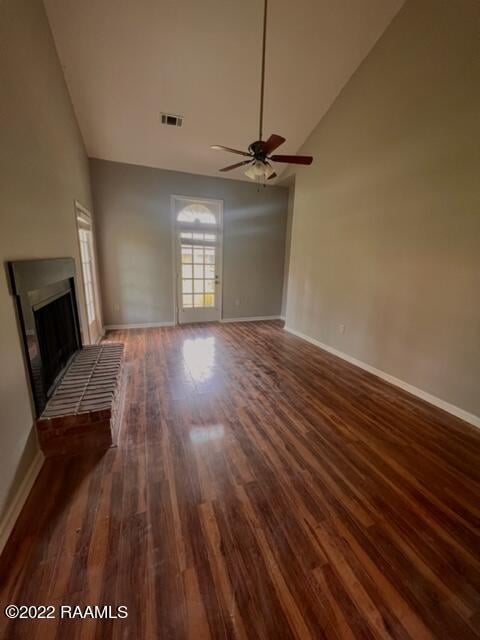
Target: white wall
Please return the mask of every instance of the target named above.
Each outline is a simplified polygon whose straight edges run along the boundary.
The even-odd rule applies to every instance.
[[[480,3],[476,0],[409,0],[301,149],[314,156],[314,165],[296,171],[295,196],[287,309],[287,326],[480,417],[480,66],[479,45]],[[344,324],[345,334],[338,330]]]
[[[286,188],[269,185],[265,188],[252,183],[203,176],[94,159],[90,162],[97,232],[105,325],[173,322],[174,317],[171,194],[205,198],[224,200],[223,318],[277,316],[281,314],[288,193]]]
[[[1,261],[48,257],[75,256],[79,264],[73,201],[77,199],[87,206],[91,205],[87,159],[67,91],[41,0],[4,0],[0,4],[0,255]],[[37,450],[29,388],[15,311],[14,299],[9,294],[6,272],[2,271],[0,278],[0,513],[4,513],[25,476]],[[80,296],[80,314],[84,323],[85,311],[81,288],[77,286]]]

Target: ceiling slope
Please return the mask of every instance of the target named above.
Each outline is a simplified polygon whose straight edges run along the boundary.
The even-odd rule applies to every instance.
[[[258,121],[262,14],[263,0],[85,0],[44,0],[70,93],[89,156],[110,160],[222,177],[217,170],[231,161],[232,156],[210,150],[210,144],[220,144],[243,149],[258,136]],[[400,0],[270,0],[267,44],[264,134],[277,133],[287,138],[281,154],[295,153],[331,105],[337,95],[388,25],[402,4]],[[184,116],[183,128],[162,126],[159,119],[162,111]],[[239,168],[227,177],[247,180]]]

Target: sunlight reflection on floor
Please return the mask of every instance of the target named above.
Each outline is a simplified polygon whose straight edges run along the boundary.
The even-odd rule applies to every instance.
[[[214,424],[216,425],[204,426],[200,426],[192,427],[190,434],[190,438],[192,442],[196,444],[210,441],[220,439],[224,437],[224,426],[221,424]]]
[[[194,382],[204,382],[213,376],[215,363],[215,336],[211,336],[204,338],[187,339],[183,342],[183,357]]]

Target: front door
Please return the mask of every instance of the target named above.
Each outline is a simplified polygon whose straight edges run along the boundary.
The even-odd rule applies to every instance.
[[[195,322],[218,321],[221,317],[221,296],[222,292],[221,281],[222,235],[222,203],[218,201],[198,200],[174,196],[174,208],[176,225],[177,302],[178,322],[182,324]]]

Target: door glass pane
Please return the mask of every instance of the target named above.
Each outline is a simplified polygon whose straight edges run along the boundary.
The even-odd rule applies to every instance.
[[[206,233],[199,230],[191,231],[180,231],[181,265],[180,293],[184,309],[203,308],[215,308],[216,296],[215,272],[216,268],[216,249],[217,233]]]
[[[192,247],[182,246],[182,263],[192,263]]]
[[[214,294],[212,293],[206,293],[204,296],[204,303],[205,307],[213,307],[214,305]]]
[[[86,262],[88,258],[88,252],[87,248],[86,241],[81,241],[80,244],[81,254],[81,258],[82,262]]]
[[[79,229],[80,248],[82,268],[87,316],[89,326],[95,321],[95,315],[93,281],[93,276],[92,253],[91,249],[92,237],[91,232],[84,229]]]
[[[98,328],[97,323],[96,294],[95,268],[92,230],[79,225],[87,224],[84,222],[78,222],[77,218],[78,225],[77,227],[80,251],[81,269],[85,302],[89,332],[89,337],[93,340],[97,337],[96,333]]]
[[[92,283],[90,282],[88,282],[85,287],[86,299],[87,303],[89,303],[93,301],[93,292]]]

